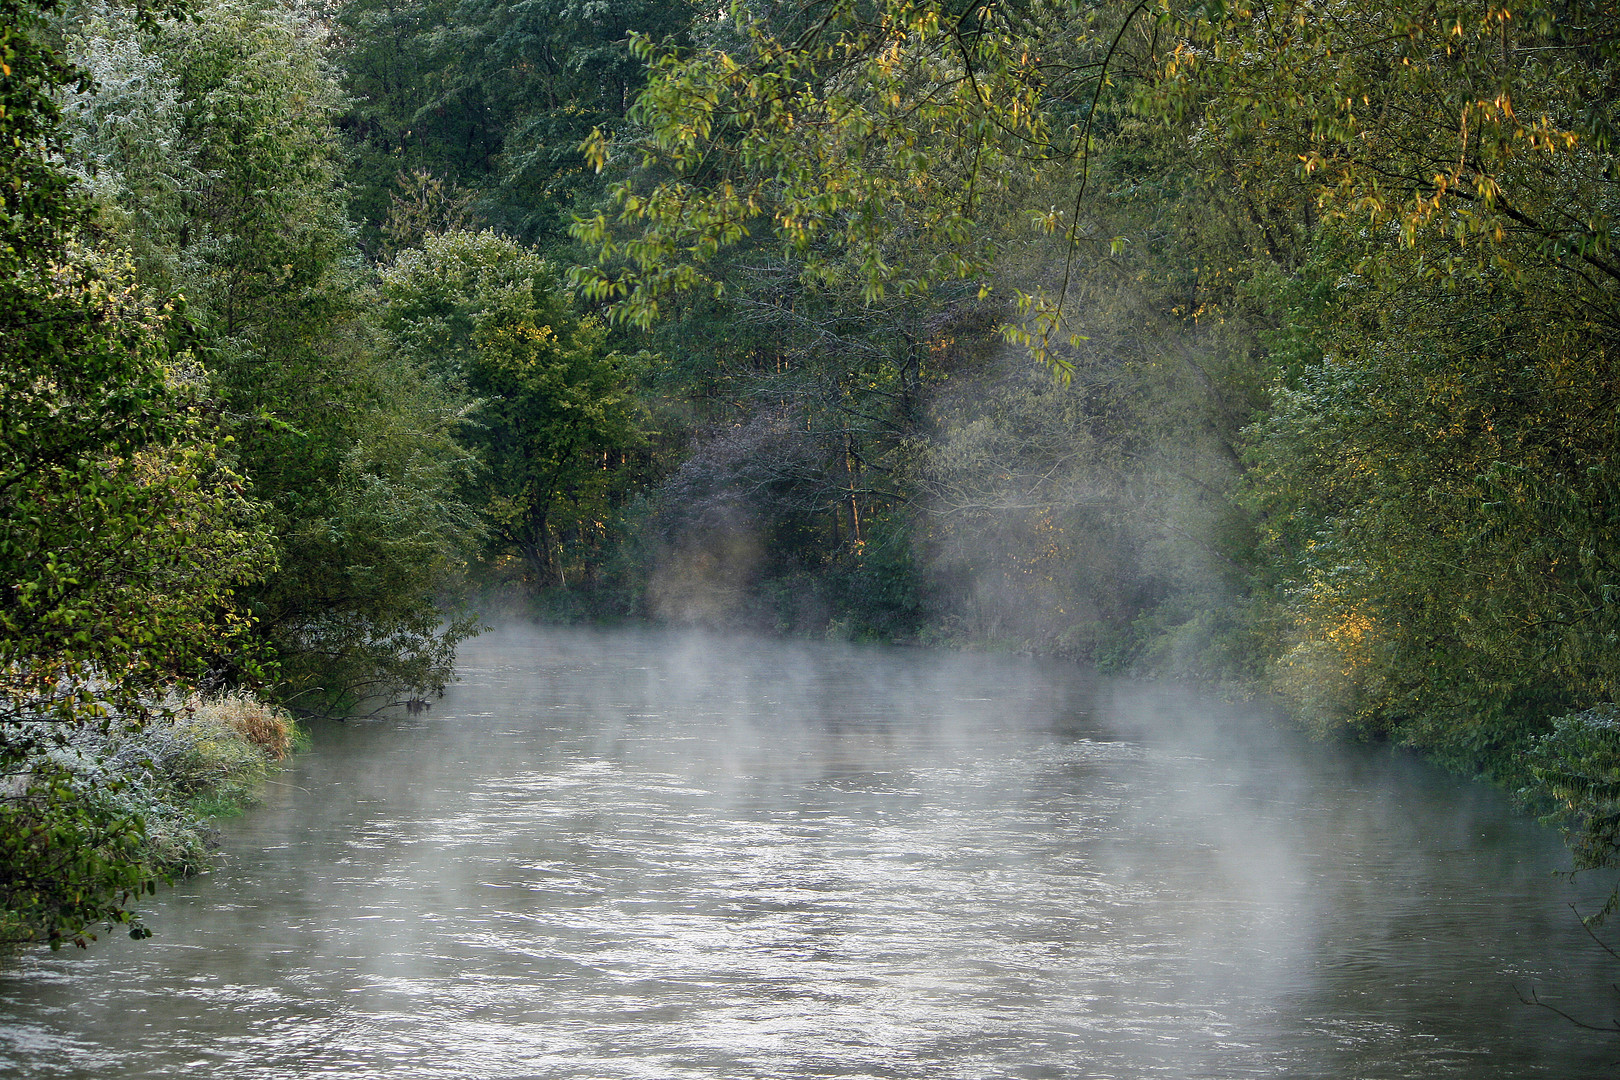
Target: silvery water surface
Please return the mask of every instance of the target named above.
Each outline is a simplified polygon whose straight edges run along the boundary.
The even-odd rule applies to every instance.
[[[1499,794],[1374,750],[1345,752],[1301,739],[1190,692],[1096,678],[1069,666],[1005,658],[657,633],[506,630],[465,646],[462,680],[428,714],[324,725],[262,805],[225,826],[229,861],[151,902],[152,942],[108,937],[87,952],[32,956],[0,963],[0,1077],[684,1078],[1593,1077],[1614,1074],[1620,1038],[1590,1034],[1519,998],[1534,992],[1592,1020],[1615,1015],[1614,962],[1594,947],[1567,905],[1595,905],[1602,888],[1554,877],[1568,862],[1555,835],[1511,811]]]

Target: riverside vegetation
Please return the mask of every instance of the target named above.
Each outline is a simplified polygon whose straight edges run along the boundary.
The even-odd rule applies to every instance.
[[[158,835],[159,811],[93,809],[124,789],[117,725],[172,732],[184,688],[245,689],[307,713],[442,689],[480,601],[554,618],[643,618],[864,639],[1022,649],[1271,697],[1322,735],[1388,741],[1501,784],[1571,828],[1578,867],[1620,866],[1620,558],[1612,538],[1620,521],[1616,112],[1620,13],[1609,3],[1082,3],[1077,0],[740,0],[736,4],[342,0],[329,4],[215,0],[163,7],[0,0],[5,6],[0,247],[3,758],[0,834],[19,844],[52,815],[73,829],[70,901],[25,915],[32,935],[71,941],[96,921],[122,921],[158,872],[131,837]]]
[[[151,932],[127,906],[162,880],[193,873],[205,866],[218,844],[210,819],[235,812],[250,802],[303,737],[287,713],[244,693],[234,693],[169,702],[161,717],[140,725],[78,725],[28,762],[28,773],[14,776],[6,793],[7,830],[0,838],[0,859],[7,868],[0,897],[0,941],[17,944],[44,940],[55,948],[69,941],[82,947],[95,936],[90,922],[110,914],[137,939]],[[117,888],[118,912],[105,907],[109,887]]]

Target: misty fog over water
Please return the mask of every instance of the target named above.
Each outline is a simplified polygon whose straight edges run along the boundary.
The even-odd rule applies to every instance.
[[[1598,1023],[1614,1015],[1613,962],[1592,944],[1569,907],[1596,908],[1603,882],[1568,883],[1560,841],[1486,787],[1448,779],[1386,751],[1319,745],[1189,691],[1099,678],[1077,668],[1022,659],[629,631],[507,629],[464,645],[461,681],[429,713],[315,726],[313,744],[244,817],[225,823],[227,860],[149,902],[152,942],[108,936],[85,953],[36,954],[0,963],[0,1077],[490,1077],[1578,1077],[1606,1075],[1620,1057],[1620,1037],[1593,1035],[1519,999],[1531,992]]]

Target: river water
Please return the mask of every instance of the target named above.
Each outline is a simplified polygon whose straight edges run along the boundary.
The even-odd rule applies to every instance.
[[[0,1077],[680,1078],[1597,1077],[1615,1074],[1620,1036],[1585,1033],[1521,994],[1603,1023],[1620,1011],[1615,963],[1592,944],[1569,907],[1596,905],[1602,883],[1569,884],[1558,838],[1511,811],[1498,794],[1375,750],[1341,753],[1183,691],[1098,679],[1072,667],[1015,659],[654,633],[507,630],[468,643],[460,682],[429,713],[325,725],[259,807],[225,825],[228,860],[150,902],[151,941],[108,937],[87,951],[25,956],[0,963]]]

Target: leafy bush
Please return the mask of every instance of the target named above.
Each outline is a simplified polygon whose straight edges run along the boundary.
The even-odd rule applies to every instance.
[[[82,947],[96,935],[87,928],[98,922],[125,924],[137,939],[148,934],[129,904],[155,888],[158,875],[147,853],[145,820],[99,778],[57,755],[35,762],[27,774],[10,776],[0,800],[0,943],[47,942],[54,949],[69,941]]]
[[[0,943],[88,944],[96,923],[124,925],[137,938],[150,934],[130,905],[161,883],[201,870],[218,841],[208,818],[232,812],[255,798],[260,785],[303,738],[286,713],[243,693],[165,703],[157,718],[142,724],[84,725],[41,750],[0,785]]]
[[[1552,731],[1538,740],[1530,754],[1531,772],[1537,784],[1524,793],[1534,800],[1552,799],[1558,809],[1549,817],[1564,826],[1570,838],[1577,871],[1620,866],[1620,705],[1608,703],[1556,719]],[[1620,908],[1620,888],[1616,889],[1593,919],[1601,920]]]

